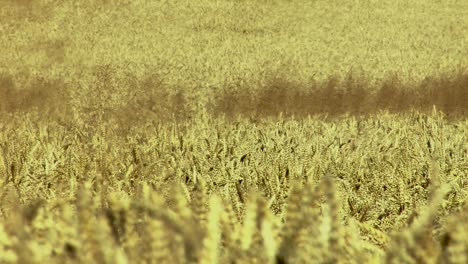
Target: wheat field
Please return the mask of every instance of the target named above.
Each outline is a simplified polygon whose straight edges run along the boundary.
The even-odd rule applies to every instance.
[[[147,0],[0,0],[0,263],[396,263],[468,264],[468,103],[468,3],[464,1],[415,0],[411,1],[358,0],[354,1],[252,0],[151,1]]]

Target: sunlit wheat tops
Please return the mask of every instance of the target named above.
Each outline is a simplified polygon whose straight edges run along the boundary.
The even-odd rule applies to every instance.
[[[468,80],[467,17],[468,1],[396,0],[392,1],[208,0],[201,1],[91,0],[63,1],[45,0],[0,0],[0,264],[46,263],[173,264],[346,264],[464,264],[468,263]]]
[[[255,125],[246,120],[235,123],[221,119],[186,125],[185,129],[175,128],[168,124],[152,127],[153,133],[146,133],[148,127],[134,129],[138,142],[121,136],[108,130],[105,140],[87,142],[88,137],[77,136],[71,139],[74,152],[66,154],[58,145],[63,144],[64,131],[55,123],[50,124],[48,144],[33,144],[35,137],[22,137],[17,133],[11,133],[9,139],[16,145],[3,148],[3,175],[9,175],[1,187],[0,220],[0,246],[2,261],[8,263],[41,261],[103,263],[395,263],[466,263],[466,201],[468,194],[466,187],[466,137],[467,121],[452,123],[432,113],[423,123],[412,120],[425,120],[420,114],[401,116],[388,114],[360,120],[361,135],[355,135],[352,148],[344,147],[357,122],[323,121],[317,119],[270,121]],[[62,183],[71,177],[76,187],[72,188]],[[110,153],[92,154],[96,149],[111,149]],[[211,132],[208,128],[217,129],[209,143],[205,140]],[[42,153],[47,154],[48,159],[38,159]],[[267,131],[248,133],[248,126],[254,131]]]

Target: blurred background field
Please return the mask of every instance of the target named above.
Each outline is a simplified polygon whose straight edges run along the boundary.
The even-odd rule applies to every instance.
[[[282,93],[310,92],[327,84],[316,84],[352,77],[356,89],[347,96],[359,101],[355,94],[376,92],[386,80],[392,90],[417,86],[421,88],[424,100],[406,95],[407,105],[442,106],[453,102],[458,109],[467,97],[466,88],[468,56],[468,18],[466,12],[468,5],[465,1],[321,1],[136,1],[112,0],[104,1],[2,0],[0,48],[0,72],[3,77],[1,93],[9,92],[10,78],[18,89],[35,89],[37,79],[54,83],[45,85],[40,94],[47,98],[49,86],[53,95],[56,90],[68,93],[71,101],[64,105],[81,112],[98,104],[109,109],[135,103],[131,99],[140,96],[137,87],[144,87],[146,94],[163,93],[154,96],[160,98],[178,95],[189,101],[188,110],[199,110],[213,104],[227,104],[221,100],[225,97],[247,96],[278,85]],[[320,97],[312,104],[331,105]],[[423,90],[435,82],[437,92]],[[158,104],[167,99],[155,99]],[[384,96],[383,100],[389,100],[392,96]]]
[[[62,0],[0,0],[0,263],[302,263],[467,263],[468,257],[468,181],[468,120],[468,1],[386,1],[212,0],[190,1]]]

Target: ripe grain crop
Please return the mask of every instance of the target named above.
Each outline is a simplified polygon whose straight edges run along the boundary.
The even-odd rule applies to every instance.
[[[119,135],[109,129],[105,135],[96,127],[80,130],[91,134],[82,135],[56,122],[49,122],[47,132],[30,120],[4,130],[4,160],[3,173],[11,175],[2,180],[2,226],[7,235],[2,239],[5,261],[26,258],[27,262],[46,260],[59,262],[65,259],[96,262],[150,262],[154,260],[173,262],[268,262],[273,263],[298,262],[367,262],[435,261],[459,263],[466,258],[466,242],[458,232],[464,228],[467,193],[466,182],[466,121],[447,121],[440,111],[429,114],[382,114],[357,121],[353,116],[344,120],[326,121],[311,118],[299,121],[294,119],[270,120],[257,125],[246,119],[235,122],[219,119],[133,128],[133,137]],[[13,129],[29,133],[12,133]],[[107,155],[100,155],[100,150],[106,150]],[[67,165],[69,159],[77,161]]]
[[[464,13],[468,8],[464,1],[299,1],[228,1],[64,0],[1,0],[0,5],[0,199],[0,263],[454,263],[468,262],[468,176],[468,119],[468,72],[466,42],[468,18]]]

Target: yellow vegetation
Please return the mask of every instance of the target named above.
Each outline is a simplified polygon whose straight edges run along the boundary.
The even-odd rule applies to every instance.
[[[442,263],[465,264],[468,260],[468,120],[468,66],[466,1],[384,1],[216,0],[188,1],[64,0],[0,0],[0,263],[396,263]]]

